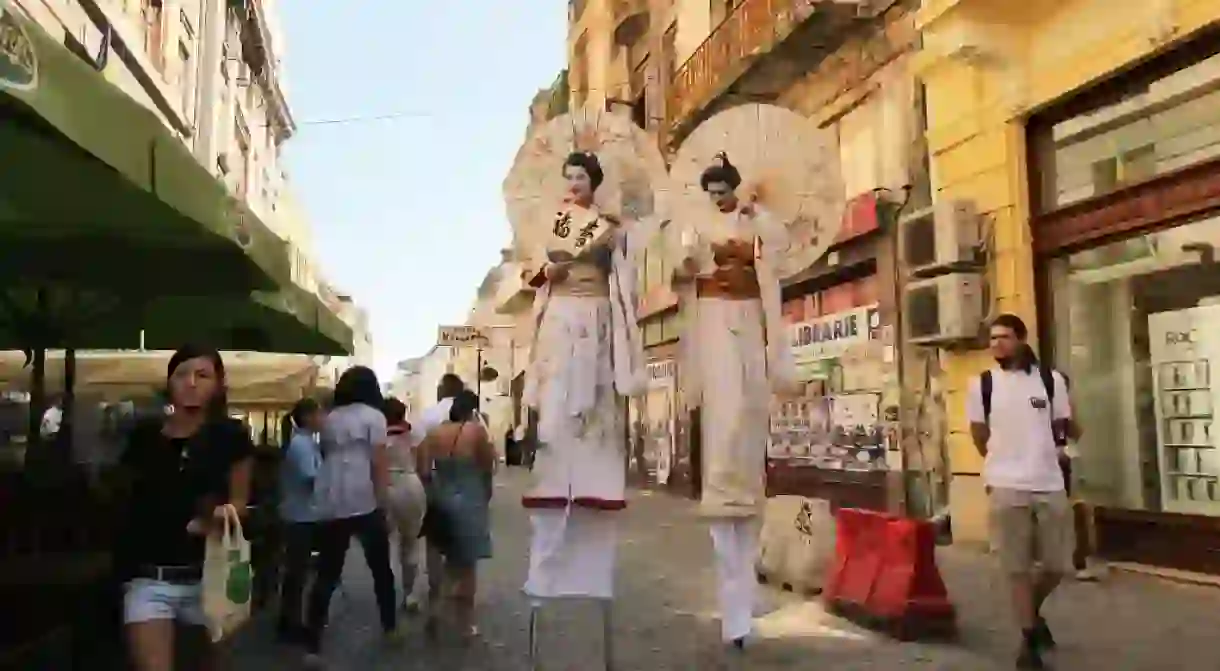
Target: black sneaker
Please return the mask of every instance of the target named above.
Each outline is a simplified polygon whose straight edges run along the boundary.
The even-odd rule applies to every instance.
[[[1016,662],[1016,668],[1025,671],[1037,671],[1046,669],[1039,650],[1028,637],[1022,643]]]
[[[1037,619],[1031,635],[1031,641],[1034,645],[1043,650],[1050,650],[1055,648],[1057,644],[1044,618],[1040,616]]]

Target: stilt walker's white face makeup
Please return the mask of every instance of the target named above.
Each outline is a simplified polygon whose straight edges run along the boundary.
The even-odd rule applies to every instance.
[[[570,165],[564,167],[563,173],[567,183],[567,194],[572,201],[582,205],[589,205],[592,201],[593,191],[591,178],[584,168]]]
[[[730,211],[736,207],[737,201],[735,189],[725,182],[710,182],[707,188],[707,192],[713,203],[717,208],[723,211]]]

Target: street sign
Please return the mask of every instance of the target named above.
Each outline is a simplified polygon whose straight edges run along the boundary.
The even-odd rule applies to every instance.
[[[459,326],[439,326],[437,346],[462,347],[478,347],[486,344],[488,340],[478,327],[466,325]]]

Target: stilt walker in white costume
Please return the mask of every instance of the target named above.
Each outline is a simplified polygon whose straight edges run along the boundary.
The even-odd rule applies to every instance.
[[[657,164],[641,168],[638,149],[649,146],[628,120],[605,112],[581,110],[550,123],[523,146],[505,187],[519,257],[539,260],[526,271],[536,286],[533,335],[523,400],[538,412],[538,447],[533,468],[534,486],[522,500],[530,512],[532,531],[529,572],[523,591],[531,599],[530,648],[534,665],[538,663],[538,615],[546,600],[562,598],[593,599],[603,604],[605,668],[613,668],[612,607],[618,519],[625,504],[625,398],[644,391],[642,338],[635,317],[635,235],[642,233],[642,225],[622,213],[623,182],[656,169]]]
[[[681,341],[682,359],[679,378],[686,406],[701,408],[702,487],[700,513],[708,519],[714,552],[724,642],[741,649],[752,632],[757,586],[756,564],[761,517],[765,506],[766,455],[773,393],[788,393],[797,387],[789,334],[781,316],[781,277],[795,270],[793,262],[813,263],[837,232],[843,208],[843,186],[835,169],[828,185],[806,185],[802,181],[820,172],[804,161],[813,139],[804,119],[782,108],[748,104],[709,119],[682,145],[672,171],[673,189],[686,194],[675,208],[675,227],[668,244],[676,246],[674,284],[687,318]],[[818,221],[816,210],[830,211],[832,221]],[[828,200],[831,207],[814,207]]]

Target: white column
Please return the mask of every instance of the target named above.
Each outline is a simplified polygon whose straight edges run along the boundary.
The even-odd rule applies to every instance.
[[[220,70],[223,57],[223,46],[226,34],[226,0],[201,0],[201,14],[198,32],[198,81],[196,101],[196,137],[194,145],[196,159],[210,171],[216,171],[216,159],[226,127],[222,107],[219,103],[225,83]]]

